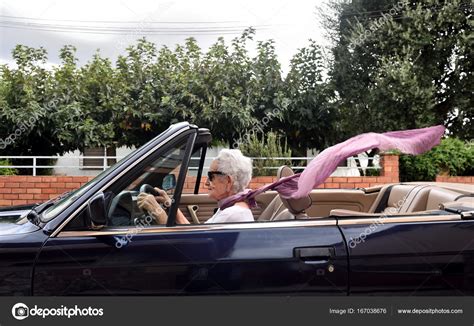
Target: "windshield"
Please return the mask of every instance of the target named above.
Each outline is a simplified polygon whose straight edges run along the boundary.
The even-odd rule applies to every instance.
[[[105,177],[112,172],[115,168],[119,166],[118,162],[102,172],[93,179],[76,190],[72,192],[66,196],[44,211],[41,217],[41,222],[47,222],[54,218],[62,211],[74,202],[78,198],[94,185],[101,179]],[[121,161],[125,160],[131,156],[135,151],[133,151],[124,157]]]
[[[140,192],[146,192],[145,186],[153,188],[157,187],[165,191],[170,198],[172,202],[176,195],[176,186],[179,182],[179,178],[183,178],[185,183],[191,184],[195,187],[197,171],[193,171],[189,165],[186,170],[182,171],[182,166],[187,154],[186,150],[188,146],[189,135],[155,153],[146,161],[136,167],[115,184],[104,191],[109,197],[110,202],[107,213],[108,221],[107,225],[112,226],[136,226],[138,222],[142,222],[146,225],[166,224],[167,220],[167,216],[161,216],[150,221],[146,220],[149,213],[138,205],[138,196]],[[203,144],[199,143],[194,146],[191,154],[200,159],[203,148]],[[199,159],[194,165],[199,167]],[[182,189],[178,189],[181,191],[177,194],[182,194]],[[184,171],[184,175],[180,174]],[[194,174],[194,178],[190,177]]]
[[[68,195],[60,200],[52,206],[45,210],[41,216],[41,222],[47,222],[55,217],[63,210],[71,204],[78,198],[83,194],[92,186],[96,183],[100,175],[98,176],[84,185],[80,188],[72,192]],[[109,169],[105,171],[113,170],[109,168]]]
[[[136,151],[135,149],[119,161],[107,169],[102,172],[93,179],[78,189],[72,192],[60,200],[55,203],[50,207],[45,210],[40,216],[41,222],[47,222],[51,220],[57,216],[62,211],[73,203],[89,189],[93,186],[100,180],[108,175],[118,167],[120,163],[125,161],[133,155]],[[164,134],[170,130],[171,130],[172,126],[171,126],[161,134]]]

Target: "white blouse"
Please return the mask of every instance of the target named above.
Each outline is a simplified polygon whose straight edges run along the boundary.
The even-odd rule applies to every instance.
[[[204,223],[218,223],[239,222],[250,222],[254,221],[254,218],[252,212],[249,208],[234,205],[223,210],[220,209],[208,220]]]

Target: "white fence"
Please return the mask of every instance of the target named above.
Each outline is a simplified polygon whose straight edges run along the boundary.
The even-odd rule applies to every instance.
[[[16,165],[2,165],[0,162],[0,168],[28,169],[32,169],[32,175],[36,177],[38,169],[49,169],[62,168],[96,170],[98,173],[110,167],[108,163],[109,160],[120,160],[125,156],[68,156],[67,159],[77,159],[77,165],[38,164],[38,161],[45,160],[57,160],[63,158],[63,156],[0,156],[0,161],[5,160],[24,160],[26,164]],[[252,160],[276,160],[284,162],[289,161],[295,162],[296,161],[302,162],[304,166],[292,165],[293,170],[303,170],[305,167],[314,157],[252,157]],[[359,176],[358,168],[354,157],[352,157],[347,159],[346,166],[339,166],[334,174],[339,175],[346,175],[347,177],[349,171],[355,172]],[[361,168],[364,169],[379,169],[379,156],[374,157],[360,156]],[[101,165],[84,167],[82,163],[84,159],[100,159],[103,164]],[[216,157],[206,157],[204,169],[208,168],[210,162]],[[279,168],[278,166],[263,167],[269,170],[275,170]],[[374,160],[374,166],[367,167],[368,160]],[[197,167],[190,167],[190,170],[197,170]],[[198,160],[201,158],[193,157],[192,160]]]

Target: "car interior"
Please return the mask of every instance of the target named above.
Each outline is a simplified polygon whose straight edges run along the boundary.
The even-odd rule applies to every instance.
[[[268,191],[256,197],[257,207],[252,209],[253,215],[256,222],[314,219],[331,217],[344,218],[370,218],[390,215],[395,216],[411,214],[447,214],[442,205],[454,206],[469,205],[474,208],[472,186],[448,184],[442,186],[438,183],[407,183],[405,184],[391,184],[367,188],[349,189],[315,189],[306,197],[299,199],[284,199],[276,191]],[[126,178],[124,183],[114,190],[108,212],[109,226],[134,225],[142,223],[147,214],[137,207],[136,198],[147,184],[149,188],[158,187],[167,191],[170,196],[179,195],[178,207],[192,225],[203,224],[217,211],[217,202],[204,194],[199,194],[199,187],[208,145],[212,138],[207,128],[200,130],[192,151],[186,175],[196,175],[196,182],[193,193],[174,193],[179,179],[179,172],[185,156],[185,143],[177,143],[159,157],[155,157],[152,161],[145,161],[135,174]],[[277,179],[294,175],[293,170],[287,166],[281,166],[277,171]]]
[[[285,220],[322,218],[331,216],[355,218],[359,217],[402,216],[413,214],[442,214],[447,213],[443,208],[453,206],[467,206],[474,210],[474,198],[473,189],[457,184],[432,184],[403,183],[399,184],[390,184],[368,188],[348,189],[314,189],[307,197],[296,200],[283,199],[274,191],[269,191],[256,197],[258,207],[252,210],[255,220],[259,222]],[[192,222],[198,220],[201,224],[211,217],[217,207],[217,203],[205,194],[183,194],[180,203],[180,208],[185,216]],[[277,175],[278,179],[292,175],[293,171],[288,166],[283,166],[278,169]]]
[[[455,213],[458,209],[474,211],[474,196],[472,186],[457,184],[425,183],[399,183],[366,188],[348,189],[314,189],[307,197],[299,199],[284,199],[275,191],[268,191],[256,197],[257,207],[252,209],[255,221],[260,223],[278,221],[315,219],[334,217],[341,219],[391,217],[415,215],[442,215]],[[109,226],[155,225],[155,222],[146,221],[147,214],[138,207],[136,200],[139,193],[150,183],[166,190],[172,198],[176,183],[176,165],[171,164],[168,169],[146,169],[146,174],[139,177],[125,189],[116,195],[110,194],[108,209]],[[180,199],[179,208],[192,225],[201,224],[208,220],[217,210],[217,203],[206,194],[182,193]],[[293,170],[287,166],[281,166],[277,172],[277,179],[293,175]],[[75,221],[66,228],[71,230],[83,227],[85,223]]]
[[[298,199],[284,199],[275,191],[268,191],[256,196],[257,208],[251,208],[255,221],[261,223],[265,222],[329,218],[370,218],[427,214],[432,215],[452,214],[456,208],[467,206],[471,212],[474,208],[473,187],[468,185],[432,183],[401,183],[377,186],[368,188],[346,189],[314,189],[308,196]],[[104,193],[106,201],[108,226],[112,227],[144,225],[156,225],[155,221],[149,214],[138,207],[137,198],[140,192],[153,193],[153,188],[158,187],[166,191],[171,198],[179,197],[178,207],[192,225],[202,224],[212,217],[217,210],[217,202],[204,193],[199,193],[199,189],[207,148],[211,138],[210,133],[205,129],[197,139],[190,154],[189,164],[182,168],[186,155],[186,143],[181,140],[169,144],[168,148],[156,156],[151,156],[143,161],[129,174],[123,177]],[[68,229],[79,229],[90,224],[82,213],[68,225]],[[193,193],[182,193],[185,176],[195,176],[196,182]],[[277,171],[277,179],[294,175],[293,170],[287,166],[281,166]]]

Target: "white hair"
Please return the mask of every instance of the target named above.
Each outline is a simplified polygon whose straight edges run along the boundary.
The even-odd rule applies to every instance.
[[[252,177],[252,163],[251,159],[243,155],[239,149],[222,149],[219,153],[215,160],[217,161],[218,170],[223,173],[227,175],[232,177],[234,182],[232,190],[236,193],[240,192],[246,189]]]

